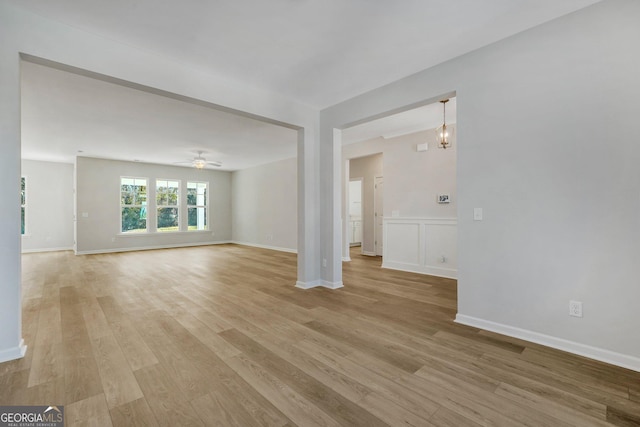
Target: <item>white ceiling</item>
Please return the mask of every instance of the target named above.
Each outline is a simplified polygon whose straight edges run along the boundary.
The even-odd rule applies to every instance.
[[[26,159],[73,163],[75,155],[131,161],[137,160],[150,163],[167,164],[191,159],[196,156],[196,151],[204,151],[203,157],[210,161],[222,161],[221,170],[237,170],[297,156],[297,132],[291,129],[266,123],[234,114],[59,70],[25,61],[21,66],[22,78],[22,157]]]
[[[443,124],[443,106],[439,101],[428,105],[403,112],[391,115],[345,129],[342,133],[342,141],[344,145],[369,140],[380,137],[387,138],[392,138],[429,129],[434,129]],[[452,124],[456,122],[456,98],[452,97],[446,104],[446,124]]]
[[[179,2],[148,0],[82,0],[1,0],[83,30],[179,60],[219,76],[236,80],[246,86],[279,93],[299,102],[319,108],[326,107],[594,3],[599,0],[268,0],[183,0]],[[160,163],[169,163],[190,158],[195,150],[204,150],[206,159],[223,161],[225,170],[234,170],[295,155],[295,131],[196,105],[29,63],[23,72],[23,158],[70,162],[80,149],[83,155]],[[428,118],[428,107],[345,131],[345,142],[433,127],[425,124],[442,118]]]
[[[232,77],[245,84],[283,94],[303,103],[320,108],[324,108],[560,16],[594,3],[599,0],[263,0],[169,1],[147,0],[5,0],[18,7],[28,8],[44,16],[105,37],[171,57],[209,71],[214,74]]]

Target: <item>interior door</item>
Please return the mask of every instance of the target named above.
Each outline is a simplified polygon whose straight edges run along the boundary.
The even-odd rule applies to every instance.
[[[381,256],[383,255],[383,181],[383,177],[375,177],[374,198],[374,217],[375,221],[374,234],[375,234],[374,238],[375,254]]]

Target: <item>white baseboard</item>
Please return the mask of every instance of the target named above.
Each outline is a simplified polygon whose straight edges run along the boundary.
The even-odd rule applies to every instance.
[[[57,247],[55,248],[46,248],[26,249],[22,249],[21,253],[36,253],[46,252],[67,251],[72,251],[75,249],[72,247]]]
[[[303,289],[309,289],[317,287],[323,287],[331,289],[338,289],[344,286],[342,281],[338,282],[331,282],[323,280],[316,280],[311,282],[303,282],[297,281],[295,287]]]
[[[383,259],[382,268],[411,272],[434,276],[455,279],[457,279],[457,269],[421,265],[386,261]]]
[[[295,249],[279,247],[259,244],[248,242],[235,241],[231,241],[227,243],[229,243],[259,248],[272,250],[291,253],[296,253],[297,255],[297,250]]]
[[[639,372],[640,372],[640,358],[615,352],[539,333],[465,315],[457,314],[455,321],[457,323],[482,329],[525,340],[596,360]]]
[[[295,287],[302,289],[309,289],[317,287],[322,286],[322,281],[320,280],[314,280],[316,281],[306,282],[297,281]]]
[[[27,348],[24,342],[24,339],[21,339],[19,345],[15,347],[0,351],[0,363],[22,358],[26,354]]]
[[[375,252],[364,251],[363,250],[361,254],[367,256],[377,256]]]
[[[345,262],[350,262],[351,260],[351,258],[347,256],[348,257],[342,257],[342,261]]]
[[[147,250],[166,249],[186,247],[206,246],[213,245],[228,244],[233,242],[230,241],[213,241],[209,242],[199,242],[187,243],[164,245],[156,245],[140,247],[114,248],[96,250],[84,251],[76,251],[76,255],[90,255],[94,254],[115,253],[119,252],[140,251]]]
[[[322,281],[322,286],[326,288],[333,289],[338,289],[344,287],[344,285],[342,281],[336,282],[331,282],[323,280]]]

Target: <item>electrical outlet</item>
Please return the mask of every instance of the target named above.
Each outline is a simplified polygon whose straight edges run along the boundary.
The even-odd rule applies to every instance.
[[[569,315],[575,317],[583,317],[582,306],[582,302],[572,300],[572,301],[569,302]]]
[[[322,259],[322,267],[327,267],[327,261],[326,259]]]

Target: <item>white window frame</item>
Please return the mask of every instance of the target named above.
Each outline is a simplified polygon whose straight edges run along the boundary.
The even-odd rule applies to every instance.
[[[119,207],[120,205],[119,214],[120,220],[119,233],[117,234],[130,235],[143,235],[149,233],[149,213],[150,205],[149,201],[150,199],[150,195],[149,178],[147,177],[120,176],[119,183]],[[138,204],[123,204],[122,199],[122,191],[123,179],[129,179],[136,180],[145,180],[147,192],[146,193],[146,205]],[[145,231],[123,231],[122,210],[124,207],[129,208],[146,208],[146,216]]]
[[[156,232],[161,233],[173,233],[181,231],[182,217],[181,212],[181,180],[175,179],[155,178],[155,196],[154,200],[155,204],[154,208],[156,224]],[[158,182],[163,182],[167,184],[168,189],[168,182],[173,182],[177,183],[177,199],[175,205],[163,204],[158,204],[158,195],[160,194],[158,190]],[[173,230],[160,230],[158,219],[159,219],[159,210],[163,208],[175,208],[178,216],[178,224],[177,229]],[[169,194],[167,191],[167,201]]]
[[[199,232],[208,231],[210,228],[210,203],[209,205],[210,197],[210,185],[208,181],[202,181],[188,180],[186,190],[187,188],[187,194],[185,197],[186,202],[187,222],[187,232]],[[189,188],[189,184],[205,184],[206,194],[204,200],[204,204],[189,205],[188,196]],[[205,228],[203,229],[199,229],[189,230],[189,208],[204,208],[205,216],[204,214]]]

